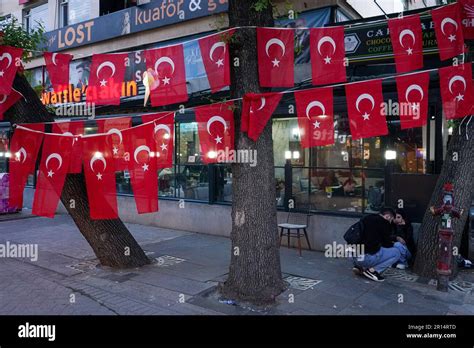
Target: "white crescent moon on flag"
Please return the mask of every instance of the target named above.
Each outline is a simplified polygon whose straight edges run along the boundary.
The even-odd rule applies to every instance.
[[[12,56],[8,53],[7,52],[3,53],[0,57],[0,61],[4,59],[7,59],[8,60],[8,64],[6,68],[7,69],[9,68],[12,62]]]
[[[420,86],[416,84],[413,84],[409,86],[406,91],[405,96],[406,101],[409,102],[409,98],[408,98],[411,91],[419,91],[419,92],[421,95],[421,99],[425,98],[424,97],[424,93],[423,90]]]
[[[366,99],[370,101],[372,105],[372,109],[370,110],[373,110],[375,106],[375,101],[372,95],[368,94],[369,93],[364,93],[359,96],[356,101],[356,107],[359,112],[361,112],[359,108],[359,105],[362,100]]]
[[[214,122],[220,122],[224,127],[224,131],[228,130],[227,129],[227,125],[226,122],[223,117],[219,116],[212,116],[207,123],[207,128],[208,134],[210,134],[211,136],[210,127]]]
[[[169,136],[170,134],[171,136],[171,131],[169,127],[170,126],[168,126],[164,124],[157,124],[159,125],[155,125],[154,130],[155,135],[159,130],[165,130]]]
[[[46,168],[49,169],[48,166],[50,160],[53,159],[57,159],[59,163],[58,170],[61,168],[62,164],[62,157],[57,153],[51,153],[47,158],[45,164]]]
[[[57,54],[58,53],[53,53],[52,56],[52,61],[53,65],[57,65],[56,60],[55,61]]]
[[[2,99],[0,100],[0,104],[2,104],[7,100],[8,96],[7,95],[3,95]]]
[[[267,56],[270,57],[269,54],[269,48],[273,45],[275,44],[281,47],[283,52],[282,56],[283,55],[284,56],[286,52],[286,48],[284,44],[280,39],[274,38],[268,41],[265,48]]]
[[[466,90],[466,86],[467,87],[465,78],[459,75],[454,75],[449,81],[449,90],[453,95],[452,86],[454,83],[454,82],[458,81],[462,82],[464,86],[464,90]]]
[[[141,151],[146,151],[149,156],[151,151],[149,147],[145,145],[141,145],[136,148],[134,152],[134,159],[137,164],[139,164],[137,157],[138,155]]]
[[[406,47],[403,44],[403,38],[407,35],[409,35],[413,40],[413,45],[416,41],[416,39],[414,34],[412,30],[408,29],[405,29],[401,31],[399,35],[399,41],[402,47]]]
[[[265,107],[266,103],[266,99],[265,97],[261,97],[261,106],[256,110],[259,111],[261,110]]]
[[[317,48],[320,55],[322,55],[320,49],[323,44],[327,42],[330,43],[333,48],[333,55],[336,50],[336,44],[332,37],[328,36],[324,36],[319,40]]]
[[[99,73],[103,67],[109,67],[112,71],[112,73],[110,77],[113,77],[116,69],[114,64],[113,63],[109,61],[104,61],[106,62],[101,63],[98,68],[96,72],[96,75],[98,79],[99,77]]]
[[[312,101],[307,105],[306,112],[306,116],[310,121],[311,119],[309,115],[310,112],[313,107],[318,107],[321,109],[322,113],[322,115],[325,115],[326,113],[325,106],[319,101]]]
[[[110,129],[107,133],[108,134],[116,134],[118,136],[120,140],[120,145],[121,143],[122,145],[123,139],[121,131],[115,128]]]
[[[166,56],[164,57],[162,57],[157,60],[154,67],[156,74],[158,74],[158,69],[160,64],[165,62],[169,64],[172,68],[172,74],[174,74],[175,69],[175,65],[173,60],[170,58]]]
[[[97,153],[91,158],[90,163],[90,167],[93,172],[95,172],[93,166],[95,162],[95,161],[99,160],[103,163],[104,167],[103,171],[104,170],[105,171],[107,164],[105,159],[102,153]]]
[[[23,155],[23,160],[20,162],[24,163],[26,161],[27,155],[26,151],[22,146],[18,151],[19,155],[18,158],[19,162],[21,159],[21,155]]]
[[[447,17],[443,19],[441,23],[441,30],[444,35],[446,35],[444,28],[445,25],[449,23],[454,25],[456,30],[458,29],[458,25],[456,21],[449,17]]]
[[[214,51],[218,48],[221,47],[223,47],[224,51],[225,54],[226,50],[226,45],[223,41],[214,43],[210,50],[209,56],[210,56],[211,61],[215,62],[214,61],[213,56]]]

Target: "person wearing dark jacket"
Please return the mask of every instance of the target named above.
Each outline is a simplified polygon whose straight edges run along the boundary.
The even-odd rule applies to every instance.
[[[396,267],[400,269],[405,269],[414,257],[416,250],[416,245],[414,241],[413,234],[413,229],[412,225],[403,209],[397,209],[394,220],[394,228],[395,226],[394,236],[396,239],[394,246],[400,251],[401,255],[399,262]]]
[[[384,277],[380,274],[391,266],[399,261],[401,255],[399,249],[395,248],[393,243],[391,222],[393,221],[395,214],[392,208],[382,208],[379,214],[374,214],[368,215],[362,218],[363,228],[361,235],[361,243],[364,248],[364,254],[354,258],[355,267],[354,272],[361,274],[374,281],[383,281]]]

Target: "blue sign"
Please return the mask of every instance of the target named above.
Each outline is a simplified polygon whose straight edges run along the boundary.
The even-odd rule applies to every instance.
[[[145,5],[130,8],[49,32],[45,33],[47,41],[45,47],[47,51],[55,52],[64,50],[135,33],[146,30],[157,28],[219,13],[227,12],[228,8],[228,0],[176,0],[164,0],[162,1],[153,1]]]

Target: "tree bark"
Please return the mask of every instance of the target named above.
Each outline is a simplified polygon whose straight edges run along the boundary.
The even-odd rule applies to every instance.
[[[82,234],[90,245],[102,265],[117,268],[139,267],[150,263],[149,259],[120,219],[108,220],[89,220],[89,207],[85,182],[83,174],[68,174],[62,193],[61,200]],[[12,86],[25,97],[18,102],[6,112],[5,118],[12,123],[29,123],[50,122],[54,121],[54,116],[50,114],[23,75],[17,74]]]
[[[454,206],[459,209],[463,209],[463,215],[458,219],[453,219],[453,227],[454,233],[453,246],[460,250],[461,236],[467,220],[469,208],[474,197],[474,164],[474,121],[472,116],[463,120],[460,126],[455,128],[447,150],[446,157],[439,177],[421,225],[418,241],[418,250],[415,262],[414,271],[421,276],[429,278],[436,278],[436,264],[438,253],[438,229],[440,222],[440,217],[433,216],[429,211],[429,207],[440,205],[444,184],[449,182],[453,184],[454,190]]]
[[[277,229],[276,192],[274,173],[274,163],[272,133],[272,124],[270,120],[256,143],[249,139],[244,133],[240,132],[241,110],[235,110],[235,129],[236,149],[257,151],[258,164],[253,168],[247,164],[232,164],[233,182],[232,225],[231,240],[232,244],[230,265],[228,278],[221,288],[221,292],[228,297],[251,302],[255,304],[273,303],[276,296],[284,290],[285,284],[282,279],[279,252],[279,241]],[[236,39],[231,42],[230,46],[232,69],[232,79],[231,92],[232,98],[240,98],[247,92],[262,92],[259,86],[257,61],[256,30],[252,28],[243,28],[236,32]],[[271,6],[259,13],[251,8],[255,1],[247,0],[229,0],[229,15],[230,27],[249,26],[273,26],[272,10]],[[237,57],[239,66],[232,64]]]

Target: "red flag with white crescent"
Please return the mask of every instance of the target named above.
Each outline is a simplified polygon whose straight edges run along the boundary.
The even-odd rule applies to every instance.
[[[310,30],[310,46],[312,69],[312,81],[313,85],[324,85],[333,83],[346,82],[345,52],[344,35],[344,26],[337,26],[339,27],[323,28],[315,28]]]
[[[0,94],[9,95],[12,89],[12,85],[17,71],[21,64],[21,57],[24,49],[14,47],[6,46],[0,46]]]
[[[268,93],[254,94],[250,93],[246,95],[250,101],[250,105],[248,113],[248,137],[256,142],[265,128],[271,118],[272,115],[276,109],[282,97],[282,93]]]
[[[53,134],[45,134],[42,151],[42,157],[40,165],[34,197],[32,210],[32,214],[49,218],[53,218],[55,214],[61,195],[65,180],[67,175],[73,139],[72,137],[64,136]]]
[[[463,29],[461,21],[461,8],[458,2],[452,4],[440,7],[431,11],[437,42],[440,58],[442,60],[447,60],[463,53],[464,51],[464,44]]]
[[[423,42],[421,21],[420,17],[417,13],[416,15],[408,16],[401,18],[397,18],[388,20],[390,35],[396,66],[397,73],[402,73],[420,69],[423,68]]]
[[[145,51],[147,73],[151,78],[151,102],[152,106],[160,106],[174,104],[188,101],[183,44],[165,47]]]
[[[118,213],[116,193],[116,181],[114,163],[112,152],[108,143],[110,143],[110,135],[90,135],[82,138],[82,143],[84,166],[84,172],[86,183],[91,219],[95,220],[104,219],[114,219],[118,218]]]
[[[71,155],[71,159],[69,163],[69,173],[74,173],[74,174],[82,172],[82,156],[81,141],[81,137],[84,133],[84,121],[75,121],[71,122],[57,122],[52,125],[52,133],[63,134],[73,136],[73,145]]]
[[[128,58],[128,54],[125,53],[121,54],[93,54],[90,72],[89,83],[86,92],[86,99],[88,103],[94,103],[97,105],[119,105],[126,67],[126,59]]]
[[[474,0],[458,0],[462,8],[461,14],[463,27],[463,31],[464,37],[466,40],[470,40],[474,39]]]
[[[160,118],[154,121],[154,133],[155,145],[154,150],[156,154],[157,169],[172,167],[173,163],[174,141],[174,113],[172,113]]]
[[[388,129],[386,121],[386,117],[382,112],[383,99],[382,84],[382,80],[378,79],[357,83],[352,83],[345,86],[348,114],[352,139],[356,140],[358,139],[379,136],[388,134]]]
[[[48,52],[44,52],[43,56],[44,56],[47,71],[50,78],[51,83],[55,92],[60,92],[68,88],[69,82],[69,71],[70,61],[72,60],[73,56],[69,54],[56,53]]]
[[[294,30],[289,29],[267,28],[259,28],[257,30],[257,43],[258,59],[259,79],[261,87],[294,87]]]
[[[42,143],[44,134],[40,132],[32,131],[19,126],[15,130],[10,143],[10,152],[9,171],[10,175],[9,188],[9,205],[21,209],[23,206],[23,191],[29,175],[34,173],[37,156]]]
[[[228,41],[233,34],[234,30],[223,33],[220,33],[199,39],[199,44],[202,58],[212,93],[218,92],[223,88],[230,85],[230,73],[229,50]]]
[[[439,69],[440,83],[440,88],[443,105],[443,109],[446,119],[460,118],[472,114],[473,101],[472,63],[468,63],[455,66],[450,66]]]
[[[334,145],[334,123],[333,100],[333,88],[318,88],[304,91],[299,91],[294,93],[295,97],[300,133],[301,143],[303,148],[308,148],[316,146]]]
[[[141,125],[131,128],[123,132],[124,136],[125,146],[126,151],[130,154],[130,160],[128,169],[130,173],[132,189],[136,204],[138,214],[150,213],[158,211],[158,177],[154,150],[156,145],[154,137],[154,123],[149,124]]]
[[[112,136],[106,139],[110,141],[109,145],[111,149],[115,163],[115,171],[122,171],[128,169],[128,164],[125,158],[125,154],[122,131],[126,129],[131,127],[132,121],[132,117],[120,117],[118,118],[100,119],[96,120],[98,127],[97,133],[106,133]]]
[[[407,129],[426,125],[428,113],[428,99],[430,75],[429,71],[420,73],[396,77],[396,81],[398,94],[399,116],[400,117],[401,129]]]
[[[198,124],[198,131],[203,163],[215,163],[219,160],[226,161],[228,160],[227,154],[234,149],[234,129],[233,108],[234,104],[231,102],[224,102],[196,108],[195,111],[196,120]]]
[[[3,120],[4,116],[4,113],[11,107],[21,99],[22,95],[19,93],[14,89],[12,89],[10,95],[0,94],[0,120]]]

